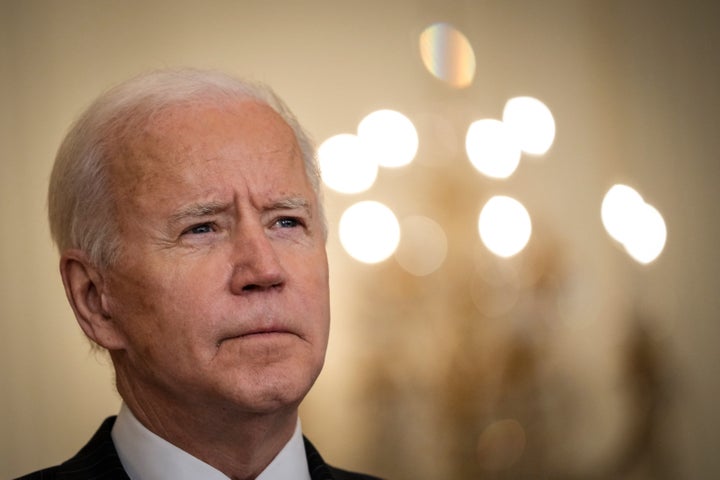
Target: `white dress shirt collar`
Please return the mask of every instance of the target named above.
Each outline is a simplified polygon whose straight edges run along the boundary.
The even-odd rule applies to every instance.
[[[122,464],[131,480],[226,480],[229,478],[218,470],[161,438],[142,425],[135,417],[127,406],[123,403],[111,433],[112,439]],[[256,480],[310,480],[309,471],[299,419],[294,433],[289,441]]]

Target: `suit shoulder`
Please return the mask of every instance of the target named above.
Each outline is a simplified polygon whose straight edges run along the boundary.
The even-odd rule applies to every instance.
[[[104,422],[89,442],[73,457],[59,465],[43,469],[20,477],[15,480],[129,480],[121,464],[111,438],[111,429],[116,417],[110,417]]]
[[[382,480],[377,477],[369,475],[341,469],[330,465],[326,463],[313,444],[304,436],[304,444],[310,472],[312,480]]]
[[[15,479],[16,480],[53,480],[57,478],[57,474],[58,466],[54,466],[56,467],[51,467],[38,471],[24,475]]]

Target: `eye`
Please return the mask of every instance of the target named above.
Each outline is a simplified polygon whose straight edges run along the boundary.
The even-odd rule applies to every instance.
[[[282,217],[276,221],[275,225],[281,228],[294,228],[302,225],[302,223],[299,219],[291,217]]]
[[[185,234],[191,234],[196,235],[210,233],[214,232],[214,226],[210,223],[203,223],[201,224],[195,225],[189,228],[182,233]]]

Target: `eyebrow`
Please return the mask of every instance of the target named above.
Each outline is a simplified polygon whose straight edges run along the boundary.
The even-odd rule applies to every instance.
[[[229,210],[233,207],[230,203],[209,201],[211,202],[204,202],[187,205],[171,215],[168,221],[169,225],[173,226],[184,223],[188,219],[195,219],[215,215]],[[274,202],[262,210],[266,211],[303,209],[308,216],[312,216],[312,210],[310,204],[305,198],[299,197],[287,197]]]
[[[189,218],[199,218],[216,214],[226,211],[231,208],[228,203],[220,202],[205,202],[188,205],[182,208],[178,211],[171,215],[168,222],[171,226],[179,224]]]
[[[301,209],[305,210],[309,213],[311,212],[310,203],[305,199],[301,197],[290,197],[288,198],[281,199],[273,203],[267,208],[264,210],[278,210]]]

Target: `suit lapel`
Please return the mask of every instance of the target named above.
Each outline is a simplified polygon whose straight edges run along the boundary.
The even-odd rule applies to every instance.
[[[328,466],[324,461],[317,450],[307,438],[303,437],[311,480],[333,480],[334,478]]]
[[[58,467],[56,478],[66,480],[130,480],[123,468],[111,438],[111,430],[116,417],[108,417],[88,443],[75,456]]]

